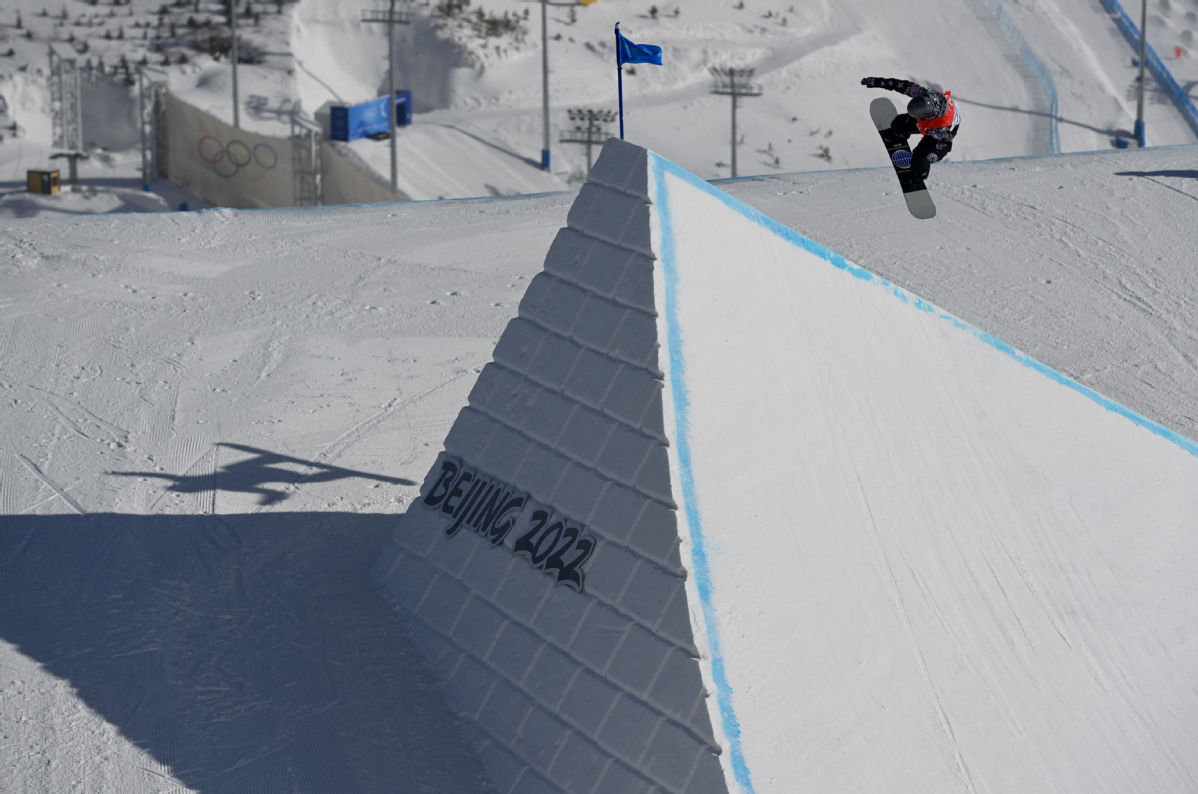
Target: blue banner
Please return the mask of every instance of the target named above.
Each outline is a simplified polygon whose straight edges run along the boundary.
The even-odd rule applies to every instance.
[[[656,45],[646,44],[636,44],[627,39],[617,29],[617,65],[643,63],[662,65],[662,48]]]

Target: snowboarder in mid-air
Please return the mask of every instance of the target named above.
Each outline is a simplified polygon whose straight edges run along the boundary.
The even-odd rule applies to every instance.
[[[949,91],[941,92],[935,91],[908,80],[892,78],[866,77],[861,80],[861,84],[868,87],[885,89],[911,96],[905,113],[896,114],[889,130],[904,140],[917,133],[924,136],[911,152],[910,170],[913,177],[922,182],[927,176],[933,163],[943,160],[949,153],[960,122],[959,110]]]

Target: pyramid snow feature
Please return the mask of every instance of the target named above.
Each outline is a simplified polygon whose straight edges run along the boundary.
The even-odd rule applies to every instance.
[[[476,729],[478,752],[498,791],[961,791],[1187,790],[1198,774],[1193,745],[1198,706],[1188,663],[1198,656],[1198,603],[1187,597],[1198,577],[1198,446],[1098,395],[808,240],[656,155],[613,141],[604,152],[458,419],[434,468],[380,560],[379,574],[388,595],[416,616],[415,633],[450,702]]]
[[[664,423],[646,151],[615,140],[605,147],[537,274],[448,435],[443,450],[377,566],[387,596],[414,615],[417,638],[451,705],[476,729],[477,750],[497,792],[722,792],[727,790],[687,605],[686,571],[682,564]]]

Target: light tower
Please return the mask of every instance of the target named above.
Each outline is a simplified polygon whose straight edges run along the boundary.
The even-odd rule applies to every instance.
[[[737,177],[737,100],[741,97],[754,97],[762,95],[762,89],[750,83],[755,71],[752,67],[711,67],[710,72],[713,77],[712,94],[731,96],[731,165],[732,177]]]
[[[592,147],[596,145],[602,145],[610,135],[602,125],[611,123],[617,116],[616,111],[574,108],[567,111],[568,118],[575,123],[575,127],[560,138],[560,142],[584,144],[586,148],[587,176],[589,176],[592,160]]]

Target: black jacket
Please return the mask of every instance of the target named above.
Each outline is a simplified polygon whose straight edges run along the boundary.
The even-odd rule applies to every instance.
[[[934,116],[943,115],[949,108],[949,101],[945,94],[935,91],[909,80],[893,78],[868,77],[861,79],[861,84],[868,87],[880,88],[897,92],[912,98],[926,96],[934,110]],[[951,140],[955,135],[957,127],[953,127],[942,130],[937,130],[930,133],[933,137],[944,140]],[[906,134],[914,134],[914,124],[910,124],[912,128]],[[901,126],[905,120],[899,122]]]

